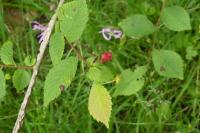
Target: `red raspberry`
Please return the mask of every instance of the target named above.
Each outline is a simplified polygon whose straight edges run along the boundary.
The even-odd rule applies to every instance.
[[[101,54],[101,58],[100,61],[102,64],[108,62],[112,60],[112,53],[110,52],[105,52]]]

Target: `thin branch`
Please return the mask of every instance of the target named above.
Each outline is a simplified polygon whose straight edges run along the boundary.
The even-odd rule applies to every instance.
[[[96,55],[90,47],[86,44],[82,46],[89,51],[87,52],[90,53],[92,56],[97,57],[99,56],[97,55]]]
[[[57,12],[60,7],[61,7],[64,2],[64,0],[60,0],[59,4],[54,15],[52,17],[45,32],[45,37],[43,41],[40,46],[38,56],[37,54],[37,59],[36,63],[33,68],[32,78],[31,79],[23,101],[20,108],[16,122],[13,129],[12,133],[18,133],[20,128],[21,127],[23,123],[23,119],[25,115],[25,110],[27,106],[28,101],[32,91],[32,89],[35,83],[36,77],[38,73],[38,70],[40,65],[45,51],[49,41],[51,33],[54,27],[57,16]]]
[[[0,68],[10,68],[23,69],[33,69],[33,66],[22,66],[10,65],[0,64]]]
[[[88,65],[87,61],[85,59],[81,54],[75,47],[74,45],[69,43],[69,44],[71,48],[75,53],[76,55],[79,59],[80,60],[84,62],[84,63]]]
[[[163,11],[167,4],[167,0],[163,0],[163,1],[160,13],[158,19],[156,23],[156,28],[160,29],[159,28],[160,26],[161,16],[163,12]],[[153,35],[153,44],[152,42],[153,47],[153,49],[156,43],[156,41],[157,31],[155,31]]]

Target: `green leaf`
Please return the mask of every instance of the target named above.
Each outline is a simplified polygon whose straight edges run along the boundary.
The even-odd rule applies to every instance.
[[[155,30],[155,28],[151,21],[149,21],[147,17],[143,15],[137,14],[138,15],[134,15],[130,16],[121,22],[120,21],[119,25],[123,30],[126,35],[130,37],[137,38],[144,37],[142,36],[148,35],[154,32]]]
[[[111,113],[112,108],[112,104],[111,97],[109,93],[105,87],[99,84],[95,83],[94,83],[92,87],[90,92],[89,99],[88,107],[89,111],[93,118],[97,120],[98,122],[102,122],[108,129],[109,127],[109,121]]]
[[[54,33],[51,37],[50,43],[50,47],[49,49],[50,55],[53,65],[55,65],[61,62],[61,59],[63,55],[65,45],[64,36],[59,32]]]
[[[188,46],[186,50],[186,58],[187,60],[191,60],[198,55],[197,49],[196,51],[192,46]]]
[[[157,116],[158,115],[160,119],[162,119],[166,120],[170,118],[171,114],[170,106],[170,102],[168,101],[164,101],[157,107],[156,112]]]
[[[0,53],[1,59],[3,63],[7,65],[11,65],[15,64],[13,58],[13,45],[11,41],[6,41],[1,48]]]
[[[141,67],[137,67],[133,73],[130,69],[128,69],[126,70],[122,72],[122,73],[119,78],[119,83],[116,85],[116,89],[113,95],[115,97],[120,95],[129,96],[136,93],[141,89],[142,89],[142,88],[144,84],[144,80],[143,76],[144,76],[147,70],[147,67],[145,66],[139,66]]]
[[[3,71],[0,69],[0,102],[6,94],[6,84],[5,86],[6,82],[5,84],[5,79]]]
[[[101,83],[105,83],[113,80],[114,78],[114,76],[112,72],[108,67],[104,66],[99,66],[95,67],[96,66],[90,68],[88,74],[87,72],[87,76],[90,80]]]
[[[88,20],[88,10],[86,2],[86,0],[76,0],[71,2],[70,2],[63,5],[60,9],[58,13],[58,17],[60,24],[60,29],[61,31],[70,43],[75,41],[79,39],[81,36]]]
[[[10,80],[12,78],[10,74],[11,73],[6,73],[5,76],[5,80]]]
[[[180,55],[173,51],[167,50],[158,50],[154,49],[152,53],[152,58],[155,69],[158,73],[159,75],[171,78],[176,78],[183,79],[183,63],[182,59]]]
[[[36,58],[32,57],[29,55],[25,57],[24,62],[26,66],[33,66],[35,63],[36,62]]]
[[[16,70],[14,73],[12,80],[13,83],[15,88],[16,88],[18,92],[24,89],[28,84],[31,78],[30,74],[25,70]]]
[[[185,9],[179,6],[173,6],[169,7],[166,7],[163,11],[161,17],[161,19],[165,26],[171,30],[178,31],[190,30],[191,28],[190,19],[189,15]]]
[[[73,57],[68,57],[67,59],[63,60],[58,64],[53,67],[49,72],[46,77],[45,83],[44,86],[44,106],[46,107],[50,102],[56,98],[61,94],[60,88],[61,84],[63,87],[64,85],[66,89],[70,84],[75,75],[77,68],[78,62],[77,58]]]

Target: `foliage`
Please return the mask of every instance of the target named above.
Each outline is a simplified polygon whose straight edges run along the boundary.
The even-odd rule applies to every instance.
[[[18,90],[16,91],[21,91],[22,90],[28,85],[30,78],[31,78],[29,73],[27,71],[23,70],[16,70],[14,73],[13,77],[12,81],[13,79],[13,83],[14,87]]]
[[[161,16],[161,18],[163,22],[166,26],[167,27],[172,30],[177,31],[190,30],[191,28],[190,20],[189,16],[187,12],[184,8],[177,6],[173,6],[165,8]]]
[[[86,23],[88,19],[88,11],[87,7],[86,2],[85,0],[77,0],[72,2],[64,4],[61,8],[58,13],[58,17],[60,26],[61,33],[62,32],[70,43],[78,40],[80,37],[85,27]]]
[[[130,69],[128,69],[123,71],[119,79],[119,83],[116,85],[116,89],[114,93],[114,96],[123,95],[127,96],[137,93],[141,88],[142,90],[142,88],[144,84],[144,79],[143,77],[145,73],[147,70],[146,66],[141,66],[137,68],[136,69],[133,73]]]
[[[152,58],[154,65],[156,71],[161,75],[166,77],[175,78],[183,79],[183,62],[180,56],[176,53],[172,51],[166,50],[157,50],[155,49],[152,53]]]
[[[57,32],[53,34],[51,38],[50,42],[49,46],[50,45],[49,51],[51,59],[53,64],[55,65],[59,63],[60,63],[61,59],[63,55],[65,43],[64,38],[60,32]]]
[[[112,72],[108,67],[101,65],[100,66],[96,66],[90,67],[89,72],[88,70],[87,77],[91,80],[96,82],[105,83],[111,81],[114,79],[114,76]]]
[[[4,74],[2,70],[0,70],[0,86],[1,84],[0,89],[0,102],[2,100],[6,93],[6,89],[5,82]]]
[[[142,1],[138,0],[117,0],[100,1],[73,0],[71,1],[66,1],[57,13],[58,17],[50,39],[49,46],[43,58],[34,89],[29,100],[29,104],[23,127],[21,132],[85,132],[89,133],[96,132],[114,132],[118,133],[123,132],[151,133],[160,132],[199,132],[200,93],[199,88],[200,65],[199,24],[199,0],[154,1],[146,0]],[[30,28],[29,21],[35,20],[44,21],[49,20],[52,14],[47,6],[55,7],[53,1],[5,1],[0,1],[0,50],[1,65],[0,76],[0,132],[10,132],[15,121],[22,100],[27,86],[30,80],[30,74],[36,61],[39,45],[36,37],[37,33]],[[10,11],[14,9],[15,15]]]
[[[135,15],[130,16],[118,24],[122,27],[122,28],[126,35],[134,38],[139,38],[146,35],[153,33],[155,29],[153,24],[148,20],[146,16],[139,14]]]
[[[75,75],[77,67],[77,59],[74,57],[69,57],[64,60],[63,60],[58,64],[56,65],[51,69],[46,77],[46,79],[44,85],[44,106],[46,106],[53,100],[61,94],[61,90],[60,87],[63,86],[66,88],[70,85],[71,82]]]
[[[7,65],[11,65],[14,64],[13,55],[13,45],[11,41],[6,41],[1,48],[0,53],[2,62]]]
[[[105,88],[101,85],[96,83],[95,82],[92,86],[90,93],[89,98],[88,108],[90,113],[96,120],[101,122],[105,124],[108,129],[109,127],[109,119],[111,114],[112,104],[111,97],[106,89],[107,88]]]

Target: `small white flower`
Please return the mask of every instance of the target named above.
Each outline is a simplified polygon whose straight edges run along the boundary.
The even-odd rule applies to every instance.
[[[33,30],[36,30],[40,31],[40,34],[36,37],[40,40],[37,42],[42,43],[43,39],[44,40],[46,32],[45,32],[47,28],[47,27],[43,25],[36,21],[34,21],[33,20],[32,25]]]
[[[117,39],[121,38],[122,36],[122,32],[119,30],[113,30],[113,36]]]
[[[112,29],[110,28],[104,28],[98,33],[102,33],[102,35],[104,38],[104,39],[109,41],[109,39],[110,41],[112,37],[115,37],[113,38],[118,39],[122,37],[122,32],[119,30]]]
[[[33,30],[45,31],[47,28],[47,27],[43,25],[36,21],[34,21],[33,20],[32,25]]]
[[[104,28],[98,33],[102,33],[103,36],[105,40],[111,40],[112,34],[111,33],[111,29],[109,28]]]

